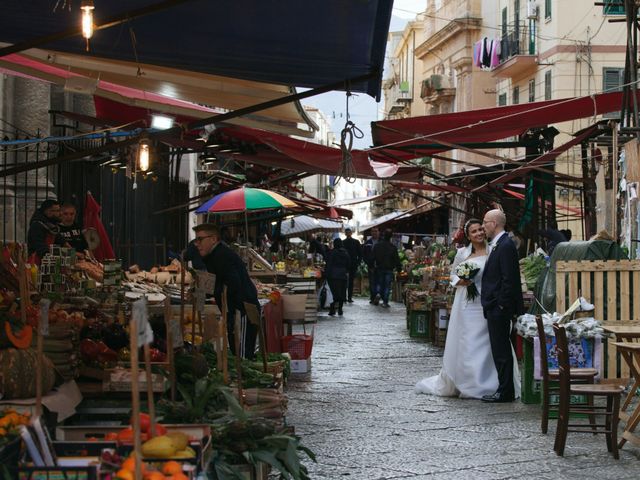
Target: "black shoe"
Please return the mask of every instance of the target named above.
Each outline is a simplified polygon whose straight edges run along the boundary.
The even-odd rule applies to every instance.
[[[383,303],[382,307],[385,308],[390,308],[390,305],[387,303]]]
[[[515,395],[508,395],[498,392],[490,395],[485,395],[480,399],[484,402],[489,403],[509,403],[515,400]]]
[[[343,313],[342,309],[339,309],[338,311],[338,315],[341,316],[343,315]]]
[[[380,299],[380,295],[378,294],[377,293],[372,302],[372,304],[377,306],[379,303]]]
[[[351,298],[350,298],[346,301],[349,303],[353,303],[353,299]]]
[[[336,315],[335,310],[330,310],[328,314],[330,316],[334,316]]]
[[[373,304],[372,305],[374,304],[374,299],[370,299],[369,304]]]

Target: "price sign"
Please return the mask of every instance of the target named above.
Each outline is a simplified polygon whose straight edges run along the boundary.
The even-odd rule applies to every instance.
[[[49,308],[51,303],[49,299],[44,298],[39,301],[40,307],[40,320],[39,324],[40,334],[44,336],[49,335]]]
[[[206,272],[197,272],[197,288],[202,290],[206,293],[212,294],[215,287],[216,279],[216,275]]]
[[[149,344],[153,342],[153,331],[149,323],[149,319],[146,296],[132,303],[132,321],[136,323],[137,333],[138,333],[137,346],[140,347]]]

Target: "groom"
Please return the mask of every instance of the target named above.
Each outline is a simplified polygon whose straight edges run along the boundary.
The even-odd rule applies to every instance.
[[[515,398],[513,372],[513,360],[511,338],[512,319],[515,315],[523,313],[524,309],[521,291],[521,283],[517,250],[505,231],[506,217],[502,211],[495,209],[487,212],[484,217],[483,224],[487,237],[491,239],[488,246],[489,255],[484,270],[482,278],[481,299],[484,315],[487,320],[492,353],[498,376],[498,389],[494,394],[482,396],[482,401],[495,403],[504,402],[512,402]]]

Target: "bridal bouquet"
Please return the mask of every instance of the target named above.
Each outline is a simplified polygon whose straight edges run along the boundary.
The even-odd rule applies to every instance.
[[[458,277],[463,280],[467,280],[471,282],[467,287],[467,293],[466,297],[467,301],[474,301],[478,297],[479,293],[478,289],[473,281],[473,279],[480,270],[480,267],[475,263],[471,261],[465,261],[457,266],[455,272]]]

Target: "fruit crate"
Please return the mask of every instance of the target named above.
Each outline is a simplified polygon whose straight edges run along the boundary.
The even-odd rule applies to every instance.
[[[432,315],[432,312],[427,310],[412,310],[409,317],[409,331],[410,337],[417,338],[423,338],[428,339],[430,336],[430,323]]]

